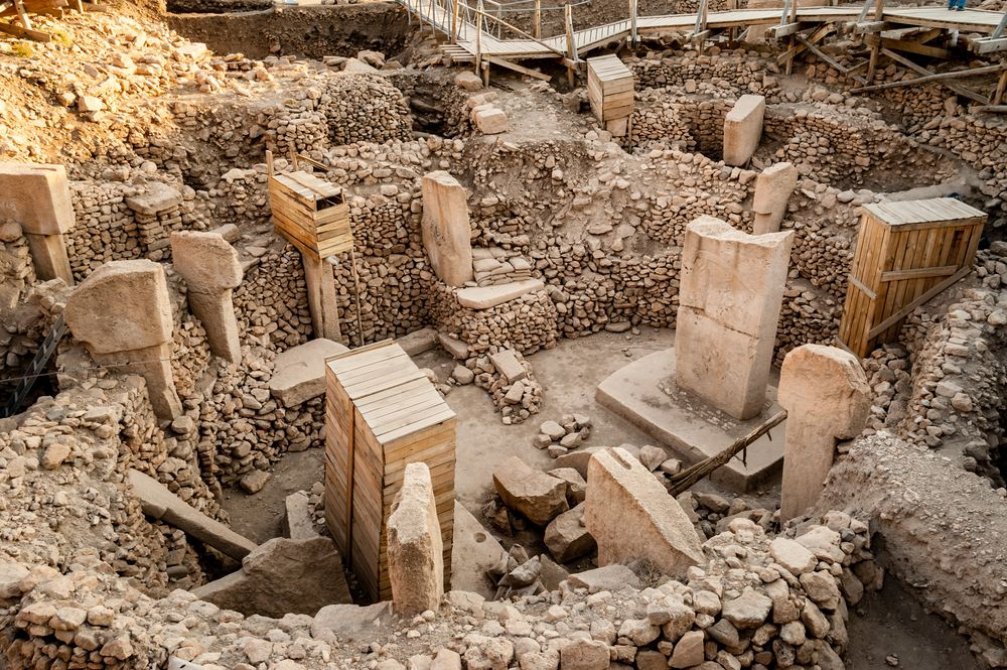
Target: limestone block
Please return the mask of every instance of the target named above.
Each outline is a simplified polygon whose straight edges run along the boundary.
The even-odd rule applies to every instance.
[[[70,230],[74,224],[74,213],[65,169],[63,165],[2,162],[0,166],[0,191],[3,195],[4,201],[0,214],[18,221],[26,234],[43,235],[59,235]]]
[[[72,286],[74,282],[71,266],[67,254],[65,237],[61,235],[39,235],[30,233],[25,235],[29,245],[30,253],[37,277],[44,280],[54,279],[58,278]]]
[[[701,216],[688,225],[683,251],[679,308],[676,329],[676,377],[678,385],[695,393],[718,409],[740,420],[748,419],[758,414],[764,404],[793,236],[792,231],[755,236],[735,229],[725,222],[709,216]]]
[[[757,176],[754,195],[753,208],[755,215],[753,227],[753,233],[758,235],[778,231],[781,223],[786,213],[789,199],[797,184],[798,178],[798,169],[789,162],[780,162],[767,168]]]
[[[434,493],[428,466],[420,461],[406,465],[402,486],[397,495],[387,522],[388,567],[393,599],[393,611],[401,617],[419,614],[427,610],[437,610],[444,592],[443,546]]]
[[[502,109],[491,104],[484,104],[475,107],[472,111],[471,119],[476,128],[482,133],[486,135],[490,135],[503,133],[509,131],[509,122],[506,114]]]
[[[565,481],[530,467],[519,458],[512,456],[499,464],[493,473],[494,487],[507,506],[521,513],[534,523],[540,525],[546,525],[555,517],[569,508],[566,495],[567,485]]]
[[[488,578],[489,572],[499,566],[502,560],[506,559],[507,554],[498,540],[459,502],[455,500],[453,523],[453,534],[450,578],[452,590],[478,593],[488,599],[494,598],[496,593],[496,583]]]
[[[194,291],[187,294],[190,309],[203,325],[207,335],[208,344],[212,353],[231,362],[239,362],[241,358],[239,331],[233,304],[233,289],[226,289],[215,293]]]
[[[456,291],[456,296],[461,306],[477,310],[488,309],[499,304],[513,300],[523,295],[545,289],[542,280],[534,278],[492,286],[482,287],[471,287],[461,288]]]
[[[857,356],[839,348],[814,344],[807,344],[788,352],[782,367],[778,398],[780,403],[788,412],[781,503],[781,518],[785,520],[800,515],[817,500],[833,462],[836,439],[853,439],[863,430],[870,408],[870,390],[865,373]]]
[[[469,91],[477,91],[483,88],[483,83],[481,78],[473,72],[466,70],[455,75],[454,80],[455,85],[464,90]]]
[[[184,279],[189,291],[212,292],[235,288],[240,285],[243,276],[243,272],[236,249],[218,233],[189,231],[178,231],[171,234],[170,241],[172,252],[172,262],[175,269]]]
[[[343,72],[347,74],[354,74],[375,75],[380,74],[380,70],[372,66],[357,58],[349,58],[346,62],[344,66]]]
[[[345,345],[323,338],[319,338],[291,348],[278,355],[275,360],[273,376],[269,379],[269,388],[272,396],[277,398],[285,407],[294,407],[325,393],[325,359],[350,350]]]
[[[439,279],[451,286],[460,286],[474,278],[472,262],[471,233],[466,191],[456,178],[445,171],[435,171],[425,175],[422,180],[423,215],[422,220],[422,240],[432,266]]]
[[[584,523],[598,545],[598,566],[627,562],[644,560],[663,573],[675,578],[684,578],[688,568],[705,560],[697,533],[680,505],[639,461],[623,449],[617,447],[597,452],[591,457],[588,467],[588,483]]]
[[[743,95],[736,102],[730,112],[726,115],[724,125],[723,160],[727,165],[740,166],[747,164],[758,147],[762,133],[765,108],[765,97],[757,95]]]
[[[256,548],[242,560],[242,570],[198,587],[192,591],[198,597],[225,609],[235,610],[249,616],[255,614],[278,618],[290,613],[313,615],[326,606],[338,603],[350,603],[351,599],[339,552],[331,539],[317,536],[307,539],[274,538]]]
[[[91,352],[101,354],[128,351],[157,346],[171,339],[173,323],[167,286],[162,266],[146,259],[108,262],[96,270],[72,292],[66,304],[65,315],[66,321],[74,337],[85,344]]]
[[[332,265],[328,259],[315,259],[302,254],[302,262],[305,274],[306,289],[309,308],[312,319],[314,334],[319,338],[326,338],[332,340],[341,340],[341,334],[338,316],[337,292]]]
[[[183,199],[181,193],[173,187],[161,182],[149,182],[146,187],[144,193],[126,198],[126,203],[129,208],[137,213],[150,216],[181,205]]]

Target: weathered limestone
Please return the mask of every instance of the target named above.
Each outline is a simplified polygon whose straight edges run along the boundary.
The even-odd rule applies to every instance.
[[[159,519],[181,530],[202,542],[237,560],[241,560],[256,548],[256,544],[233,531],[225,525],[203,514],[173,494],[163,485],[151,477],[131,468],[128,472],[128,480],[139,501],[144,514],[154,519]]]
[[[502,560],[506,560],[507,554],[498,540],[460,503],[456,499],[454,508],[452,554],[451,563],[451,589],[458,591],[467,591],[479,594],[488,599],[494,599],[497,588],[496,583],[487,578],[488,572],[500,565]]]
[[[325,394],[325,359],[350,350],[345,345],[323,338],[319,338],[291,348],[277,355],[274,364],[274,372],[269,381],[270,393],[285,407],[295,407],[309,400]]]
[[[303,539],[274,538],[256,548],[243,558],[241,570],[193,589],[195,595],[222,608],[237,611],[249,616],[256,614],[278,618],[290,613],[313,615],[325,606],[351,602],[340,555],[331,538],[316,537]]]
[[[533,278],[494,286],[482,287],[469,287],[456,290],[456,296],[461,306],[477,310],[488,309],[499,304],[513,300],[525,294],[536,291],[544,290],[544,283],[539,279]]]
[[[738,99],[730,112],[726,115],[724,125],[723,160],[727,165],[736,166],[742,166],[748,163],[758,146],[761,139],[765,109],[765,97],[758,95],[743,95]]]
[[[566,495],[568,484],[563,480],[552,476],[529,466],[518,457],[512,456],[499,464],[493,473],[493,477],[495,489],[507,506],[521,513],[534,523],[543,527],[559,514],[569,509]]]
[[[623,449],[618,447],[594,453],[588,465],[588,483],[584,521],[588,531],[598,544],[598,566],[644,559],[663,573],[676,578],[684,578],[688,567],[704,562],[700,540],[693,526],[679,504],[640,462]]]
[[[301,254],[305,275],[307,297],[315,337],[333,340],[342,340],[338,316],[337,293],[333,271],[330,260],[326,258],[317,259]]]
[[[387,542],[389,579],[391,584],[394,612],[400,616],[416,615],[428,610],[436,611],[443,595],[444,575],[443,544],[429,468],[425,463],[416,462],[406,465],[402,486],[397,495],[387,522]]]
[[[162,419],[175,418],[182,410],[175,386],[170,363],[173,322],[164,271],[160,265],[148,260],[130,260],[107,263],[94,272],[72,292],[67,302],[64,314],[67,324],[75,338],[84,343],[97,363],[120,371],[140,374],[146,379],[149,398],[155,412]]]
[[[792,231],[755,236],[736,230],[724,221],[703,215],[688,225],[684,244],[676,335],[676,376],[678,385],[695,393],[718,409],[742,421],[758,414],[764,406],[778,320],[782,302],[793,235]]]
[[[755,215],[753,226],[753,234],[759,235],[779,231],[781,223],[786,213],[788,201],[798,181],[798,169],[789,162],[780,162],[767,168],[757,176],[754,195],[753,208]]]
[[[481,134],[490,135],[503,133],[509,131],[509,123],[508,118],[505,112],[494,104],[482,104],[473,108],[471,115],[472,122]]]
[[[74,282],[63,235],[73,227],[75,221],[65,168],[61,165],[20,163],[0,163],[0,191],[5,199],[0,214],[14,220],[20,224],[27,240],[37,276],[45,280],[59,278],[72,286]]]
[[[474,278],[471,245],[471,232],[466,191],[456,178],[445,171],[435,171],[425,175],[422,180],[423,213],[422,218],[422,240],[436,275],[449,286],[461,286]]]
[[[233,289],[240,285],[243,274],[237,251],[220,234],[189,231],[173,232],[170,239],[173,266],[185,280],[188,290],[189,305],[193,313],[201,322],[206,330],[208,343],[212,353],[231,362],[240,362],[241,354],[237,321],[235,316],[232,297]]]
[[[781,506],[781,519],[786,520],[801,514],[814,504],[824,487],[824,483],[833,463],[836,440],[856,437],[865,425],[870,407],[870,390],[865,372],[856,356],[839,348],[814,344],[807,344],[788,352],[782,367],[778,399],[788,412]]]

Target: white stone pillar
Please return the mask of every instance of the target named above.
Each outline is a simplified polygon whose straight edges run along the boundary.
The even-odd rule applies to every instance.
[[[400,616],[412,616],[427,610],[437,611],[444,592],[444,569],[443,544],[429,468],[425,463],[416,462],[406,465],[402,487],[396,496],[387,523],[388,568],[393,600],[393,611]]]
[[[757,176],[756,181],[753,205],[754,214],[753,233],[757,235],[779,231],[780,226],[787,211],[787,206],[791,195],[797,184],[798,171],[790,162],[780,162],[767,168]]]
[[[437,171],[426,174],[422,180],[423,213],[422,220],[422,239],[436,276],[450,286],[459,287],[474,278],[471,245],[471,231],[466,191],[456,178],[445,171]]]

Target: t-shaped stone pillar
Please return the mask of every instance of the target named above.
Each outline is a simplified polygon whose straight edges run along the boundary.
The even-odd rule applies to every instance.
[[[11,218],[21,225],[29,244],[30,251],[37,276],[44,280],[61,278],[69,285],[74,284],[63,235],[73,227],[75,219],[64,165],[17,163],[0,163],[0,191],[4,199],[0,204],[0,218]]]
[[[735,229],[722,220],[702,215],[687,226],[683,255],[676,332],[676,380],[680,386],[697,394],[715,407],[739,420],[745,420],[758,415],[764,405],[793,236],[792,231],[756,236]]]
[[[757,95],[742,95],[725,117],[724,127],[723,150],[723,160],[727,165],[740,166],[747,164],[758,147],[762,135],[765,107],[765,97]]]
[[[161,265],[148,260],[131,260],[106,263],[91,274],[70,295],[64,311],[65,320],[74,338],[84,343],[97,363],[117,371],[140,374],[146,379],[149,397],[155,413],[162,419],[173,419],[181,413],[181,405],[175,389],[170,361],[173,322],[166,280]]]
[[[423,213],[422,220],[422,240],[436,275],[449,286],[461,286],[474,278],[471,245],[471,232],[465,188],[447,171],[435,171],[424,176],[422,180]]]
[[[425,610],[438,610],[444,587],[444,566],[442,536],[430,472],[426,463],[415,462],[406,465],[401,488],[396,496],[387,524],[388,568],[395,614],[401,616],[417,615]]]
[[[243,275],[237,252],[220,234],[208,232],[181,231],[172,233],[170,242],[174,267],[185,280],[188,290],[189,305],[193,313],[203,324],[212,353],[231,362],[240,362],[241,353],[237,322],[233,306],[233,289],[240,285]]]
[[[833,463],[836,440],[856,437],[864,428],[870,407],[870,390],[864,370],[856,356],[839,348],[814,344],[806,344],[789,352],[783,362],[777,400],[788,412],[785,442],[781,511],[781,520],[787,520],[801,514],[814,504],[824,487],[824,482]]]
[[[753,226],[753,233],[757,235],[779,231],[781,223],[786,213],[789,198],[797,184],[798,171],[790,162],[780,162],[767,168],[757,176],[754,195],[753,210],[755,214]]]

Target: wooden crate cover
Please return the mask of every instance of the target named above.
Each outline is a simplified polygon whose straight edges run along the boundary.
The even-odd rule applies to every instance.
[[[268,183],[272,213],[275,230],[304,253],[314,258],[322,258],[349,251],[354,243],[350,226],[348,205],[344,201],[341,189],[309,173],[299,170],[282,174],[270,174]]]
[[[615,54],[588,59],[588,86],[589,100],[594,114],[602,122],[628,117],[632,113],[634,98],[634,76],[628,68]]]
[[[327,523],[341,550],[372,597],[384,599],[390,597],[384,532],[393,499],[400,488],[406,463],[421,461],[429,465],[444,545],[445,575],[449,578],[453,523],[456,416],[424,374],[397,343],[384,342],[348,352],[327,360],[325,507]]]

